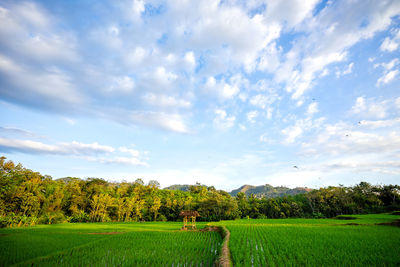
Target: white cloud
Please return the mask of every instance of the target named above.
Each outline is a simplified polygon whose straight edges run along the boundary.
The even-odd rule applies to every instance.
[[[275,42],[274,42],[270,44],[266,47],[266,48],[262,50],[260,54],[259,65],[258,63],[257,69],[263,71],[274,72],[278,67],[280,63],[281,49],[277,48]]]
[[[377,80],[376,86],[378,86],[378,87],[389,83],[394,80],[399,73],[399,70],[393,70],[386,73],[384,73],[384,75]]]
[[[96,142],[88,144],[74,141],[68,143],[62,142],[55,144],[47,144],[38,141],[4,138],[0,137],[0,151],[11,153],[17,152],[27,154],[44,154],[66,156],[73,156],[95,162],[111,164],[122,164],[138,166],[148,166],[148,164],[140,159],[140,152],[126,147],[121,147],[117,149],[110,146],[100,144]],[[131,155],[128,157],[118,155],[118,152]],[[107,157],[102,157],[103,154],[107,154]]]
[[[395,125],[400,124],[400,118],[393,118],[395,119],[381,120],[361,120],[360,123],[361,126],[373,129],[382,128],[391,127]]]
[[[184,120],[183,116],[179,114],[172,114],[161,112],[129,112],[123,111],[123,117],[116,117],[119,121],[125,124],[131,124],[129,123],[145,125],[152,127],[160,128],[166,130],[179,133],[188,133],[189,131]]]
[[[153,75],[155,76],[153,77],[160,85],[164,86],[168,85],[172,82],[176,80],[178,77],[177,75],[172,72],[168,72],[164,67],[157,67]]]
[[[3,82],[5,86],[0,87],[0,94],[4,97],[17,102],[25,102],[34,105],[48,105],[53,108],[69,106],[84,103],[86,99],[86,97],[80,93],[66,73],[58,69],[40,70],[32,69],[19,64],[4,55],[0,54],[0,72],[7,77]],[[38,99],[31,96],[41,96],[42,99]],[[8,87],[12,87],[11,91]]]
[[[352,112],[355,114],[359,114],[363,116],[375,118],[382,118],[386,117],[387,114],[388,102],[387,100],[378,101],[374,99],[367,99],[364,97],[358,97],[355,103],[352,108]]]
[[[353,62],[351,63],[347,66],[348,67],[342,70],[343,71],[337,70],[336,72],[336,74],[335,72],[337,78],[338,78],[344,75],[348,75],[348,74],[352,73],[353,68],[354,64]]]
[[[318,108],[318,103],[316,102],[314,102],[310,104],[307,109],[307,113],[310,117],[311,116],[319,111]]]
[[[78,56],[76,50],[76,41],[74,36],[68,32],[54,33],[52,26],[53,18],[35,3],[24,2],[24,3],[12,4],[7,7],[0,7],[0,38],[3,46],[4,46],[18,56],[22,56],[27,60],[33,60],[38,62],[42,62],[48,60],[74,62],[78,60]]]
[[[274,1],[268,2],[267,7],[267,12],[266,17],[270,19],[284,23],[288,29],[294,27],[299,24],[308,17],[312,16],[312,12],[319,1],[317,0],[306,1],[296,0],[289,0],[285,1]]]
[[[374,68],[381,67],[383,67],[386,71],[390,71],[392,69],[397,65],[399,64],[399,60],[398,58],[394,58],[394,59],[387,63],[378,63],[374,64]]]
[[[275,94],[267,94],[269,95],[263,94],[258,94],[250,98],[249,102],[254,106],[263,109],[265,109],[269,107],[269,105],[273,104],[278,98],[279,97]]]
[[[218,81],[213,77],[208,77],[208,78],[204,86],[205,90],[209,92],[211,92],[218,95],[218,97],[222,100],[226,100],[231,99],[237,95],[238,95],[240,91],[240,86],[246,81],[243,81],[240,75],[237,75],[230,78],[228,84],[223,78],[219,81]]]
[[[185,53],[184,57],[184,61],[185,61],[187,66],[190,70],[194,69],[196,65],[196,61],[195,56],[193,52],[194,51],[188,51],[190,52]]]
[[[228,116],[225,110],[220,109],[216,109],[218,110],[215,110],[215,117],[213,121],[215,126],[218,128],[223,129],[229,128],[233,127],[236,119],[235,116]]]
[[[174,97],[165,95],[157,95],[152,93],[148,93],[143,96],[143,100],[147,102],[149,104],[155,106],[167,108],[173,107],[180,108],[190,108],[191,106],[191,102],[183,99],[178,99]]]
[[[286,136],[284,143],[289,144],[294,143],[298,137],[302,135],[303,131],[303,128],[298,125],[294,125],[281,130],[281,133]]]
[[[319,129],[324,121],[326,119],[322,117],[314,120],[312,120],[310,116],[308,118],[296,120],[295,124],[287,127],[281,130],[281,132],[285,137],[284,141],[283,139],[283,144],[288,145],[294,143],[298,138],[302,137],[303,133],[307,132],[313,129]]]
[[[116,92],[129,93],[133,91],[135,87],[135,83],[134,83],[133,79],[127,76],[123,76],[121,77],[116,77],[113,79],[114,83],[109,89],[109,91],[114,92]]]
[[[132,148],[123,147],[119,147],[118,149],[120,152],[127,153],[134,157],[139,157],[140,153],[138,150],[130,149]]]
[[[36,141],[26,140],[11,139],[5,138],[0,138],[0,148],[4,151],[9,151],[11,152],[16,151],[28,153],[49,154],[70,155],[85,155],[101,153],[110,153],[115,151],[115,149],[109,146],[101,145],[97,143],[86,144],[74,141],[70,143],[60,143],[55,145],[51,145]]]
[[[297,40],[295,45],[285,55],[281,64],[275,72],[275,80],[280,83],[284,83],[288,92],[292,94],[292,98],[298,100],[308,90],[312,88],[318,73],[320,73],[330,64],[343,61],[347,59],[348,49],[360,41],[365,39],[372,38],[376,33],[386,29],[391,25],[392,18],[400,13],[400,2],[396,1],[376,3],[372,1],[367,3],[364,1],[345,1],[341,2],[333,2],[323,9],[313,18],[305,21],[303,25],[299,25],[298,30],[302,30],[307,34],[307,38],[301,38]],[[368,18],[367,23],[364,18]]]
[[[345,124],[340,125],[327,125],[324,131],[315,138],[313,142],[305,143],[302,145],[304,153],[314,155],[334,155],[341,156],[339,155],[364,154],[369,153],[381,155],[394,152],[400,149],[400,136],[395,132],[390,132],[383,134],[370,133],[354,130],[350,126],[344,128]]]
[[[139,46],[134,49],[127,52],[124,58],[125,61],[128,66],[133,67],[139,67],[149,55],[147,50],[140,46]]]
[[[247,119],[250,123],[254,123],[257,121],[255,120],[258,115],[258,111],[251,111],[246,114],[247,118]]]
[[[394,31],[393,38],[387,37],[385,38],[380,47],[380,50],[386,52],[392,52],[398,49],[398,48],[400,44],[400,29],[397,29]]]

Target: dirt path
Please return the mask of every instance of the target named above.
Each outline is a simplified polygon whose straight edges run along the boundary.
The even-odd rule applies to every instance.
[[[220,227],[218,228],[220,228],[220,232],[223,238],[223,242],[219,258],[218,259],[216,265],[219,266],[228,267],[232,266],[232,264],[230,252],[229,247],[230,233],[228,229],[224,226]]]

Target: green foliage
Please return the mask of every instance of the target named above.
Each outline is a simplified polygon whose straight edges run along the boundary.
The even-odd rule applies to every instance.
[[[356,214],[391,211],[400,209],[400,186],[394,185],[374,186],[364,182],[352,187],[329,187],[310,191],[304,188],[290,189],[283,187],[274,187],[267,185],[259,187],[247,186],[242,187],[234,198],[225,191],[217,190],[212,186],[206,186],[199,183],[185,187],[187,191],[164,189],[160,189],[159,183],[153,179],[146,186],[142,179],[138,178],[134,182],[110,183],[103,179],[97,178],[89,178],[85,180],[68,176],[54,181],[49,177],[25,168],[20,164],[15,164],[11,161],[6,161],[5,157],[0,157],[0,227],[30,226],[37,223],[50,224],[65,222],[102,222],[115,221],[124,222],[147,221],[175,221],[180,220],[179,213],[183,210],[197,210],[200,214],[199,221],[215,221],[242,218],[329,218],[344,214]],[[269,192],[268,196],[259,192]],[[297,194],[301,192],[308,192],[304,194]]]

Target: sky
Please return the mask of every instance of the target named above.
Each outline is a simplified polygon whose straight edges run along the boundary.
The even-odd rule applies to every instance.
[[[400,184],[400,1],[368,0],[337,1],[301,0],[261,1],[210,0],[194,1],[185,0],[149,1],[144,0],[116,1],[73,0],[69,1],[15,1],[1,0],[0,5],[0,154],[31,169],[54,177],[101,177],[109,181],[157,180],[162,186],[200,183],[214,186],[218,189],[231,190],[245,184],[319,188],[331,185],[351,186],[363,181],[375,184]]]

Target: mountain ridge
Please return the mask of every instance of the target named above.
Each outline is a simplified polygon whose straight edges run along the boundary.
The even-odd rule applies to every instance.
[[[306,193],[312,191],[312,189],[305,187],[299,187],[291,188],[283,186],[279,186],[275,187],[268,184],[256,186],[252,185],[245,184],[240,187],[229,192],[227,191],[230,195],[234,197],[240,192],[244,193],[248,197],[253,194],[255,197],[260,198],[266,197],[267,198],[281,197],[287,195],[294,195]],[[164,189],[173,190],[189,191],[191,185],[187,184],[175,184],[170,186],[164,188]],[[200,185],[203,186],[208,186],[204,185]]]

